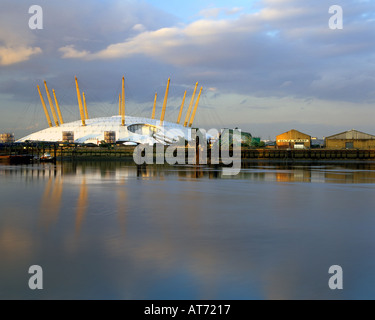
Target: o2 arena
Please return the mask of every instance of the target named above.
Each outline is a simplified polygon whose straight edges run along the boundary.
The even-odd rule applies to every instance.
[[[53,102],[46,81],[44,81],[45,88],[54,124],[53,126],[45,101],[38,85],[37,87],[49,128],[31,134],[17,141],[18,142],[64,142],[86,144],[91,143],[99,145],[102,141],[109,143],[138,144],[150,144],[159,143],[167,145],[177,142],[181,139],[190,140],[191,134],[191,130],[197,110],[202,90],[202,86],[195,102],[195,96],[197,91],[198,83],[196,83],[195,88],[186,115],[184,123],[180,124],[186,97],[186,90],[183,98],[178,118],[176,123],[164,121],[166,110],[170,82],[169,78],[166,90],[160,119],[155,119],[155,113],[157,94],[155,94],[152,117],[148,118],[125,116],[125,80],[123,76],[122,81],[122,92],[119,96],[119,114],[111,117],[89,119],[85,96],[83,92],[81,93],[76,76],[75,81],[76,85],[77,97],[81,120],[68,123],[64,123],[60,108],[56,96],[54,89],[53,92],[55,104]]]

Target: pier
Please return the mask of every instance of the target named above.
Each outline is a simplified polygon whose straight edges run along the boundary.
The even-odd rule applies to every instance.
[[[44,143],[16,143],[7,145],[0,145],[0,163],[29,163],[36,160],[46,153],[48,153],[58,161],[74,161],[87,160],[91,161],[114,160],[132,160],[135,146],[125,146],[109,145],[106,147],[88,146],[84,146],[72,144]],[[313,163],[338,161],[341,162],[360,162],[364,161],[368,162],[375,161],[375,149],[362,150],[358,149],[339,149],[341,150],[318,148],[320,149],[306,149],[302,150],[296,149],[270,149],[264,148],[260,149],[248,148],[241,148],[241,158],[242,162],[266,161],[273,162],[288,162],[292,163],[305,162],[309,162]],[[208,147],[207,154],[208,165],[210,162],[210,157],[211,151]],[[154,147],[154,155],[156,158],[159,149]],[[186,157],[188,154],[188,146],[185,150]]]
[[[292,162],[319,162],[342,161],[375,161],[375,149],[370,150],[343,149],[339,150],[329,149],[309,149],[303,150],[293,149],[289,150],[283,149],[242,149],[242,158],[244,161],[249,160],[286,160]]]

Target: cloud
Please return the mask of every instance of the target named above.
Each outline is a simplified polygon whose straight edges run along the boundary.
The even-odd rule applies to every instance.
[[[2,4],[2,9],[0,15],[0,66],[6,66],[15,65],[21,62],[30,60],[32,56],[42,55],[43,51],[42,47],[35,44],[36,36],[28,27],[28,21],[29,17],[26,13],[29,6],[25,7],[20,3],[13,3],[11,4],[6,2]]]
[[[218,88],[218,93],[224,90],[240,93],[250,92],[255,95],[280,96],[290,95],[336,99],[340,98],[339,90],[329,91],[316,84],[322,79],[342,79],[342,75],[337,73],[337,68],[345,68],[349,75],[354,74],[358,78],[360,73],[369,69],[361,55],[366,54],[368,63],[372,64],[375,45],[367,40],[374,37],[374,22],[363,16],[365,12],[369,12],[369,3],[362,2],[353,7],[351,0],[342,0],[345,14],[344,30],[339,33],[328,29],[328,6],[324,1],[270,0],[258,1],[252,9],[241,7],[242,3],[236,3],[238,7],[209,7],[200,11],[200,19],[187,23],[182,22],[145,3],[112,1],[110,5],[103,5],[99,2],[90,3],[84,11],[64,5],[46,5],[45,29],[42,37],[26,37],[28,42],[22,46],[28,48],[42,48],[44,57],[49,56],[52,60],[48,66],[59,72],[59,67],[64,65],[64,71],[71,66],[77,65],[72,60],[81,60],[86,63],[80,65],[83,69],[93,63],[93,72],[98,69],[107,69],[106,64],[126,66],[127,73],[133,68],[135,62],[141,65],[158,64],[161,70],[180,70],[190,82],[193,75],[203,75],[202,80],[209,82],[209,86]],[[29,51],[25,58],[29,59],[41,51]],[[361,100],[361,95],[355,94],[352,99]],[[373,78],[367,77],[371,84],[375,84]],[[62,16],[70,18],[60,19],[59,11]]]
[[[203,17],[206,18],[217,18],[221,15],[223,14],[228,16],[237,14],[241,12],[245,8],[241,7],[235,7],[231,8],[221,7],[213,7],[211,8],[206,8],[200,11],[198,15]]]
[[[234,8],[226,9],[225,12],[227,15],[234,15],[241,12],[241,10],[242,12],[244,8],[242,7],[232,7]]]
[[[0,64],[1,66],[5,66],[10,65],[29,60],[31,56],[39,54],[43,53],[42,52],[41,48],[37,47],[0,47]]]
[[[137,23],[139,24],[135,24],[132,28],[132,30],[139,32],[143,32],[147,29],[146,28],[143,24]]]
[[[297,7],[287,8],[283,8],[283,10],[277,9],[279,8],[275,8],[269,7],[271,8],[266,8],[262,10],[259,14],[260,17],[265,21],[279,21],[286,20],[300,16],[305,14],[309,12],[309,8]]]
[[[68,45],[64,47],[62,47],[58,50],[61,52],[62,52],[62,58],[69,59],[79,58],[83,58],[87,56],[89,53],[88,51],[82,50],[84,51],[79,51],[74,48],[74,45]]]
[[[221,60],[229,60],[235,53],[236,47],[241,46],[240,43],[244,36],[257,30],[256,20],[249,19],[249,16],[245,18],[233,21],[224,19],[220,20],[216,20],[202,19],[187,25],[163,28],[153,31],[145,31],[133,37],[128,38],[123,42],[112,44],[104,49],[97,52],[89,52],[85,50],[78,50],[72,45],[66,46],[59,49],[63,54],[62,58],[79,58],[88,60],[103,59],[122,59],[138,55],[142,55],[156,59],[165,63],[169,63],[179,66],[183,65],[187,66],[201,64],[213,59],[217,59],[219,54]],[[215,50],[216,54],[211,55]]]
[[[208,8],[201,10],[199,13],[199,15],[204,17],[205,18],[215,18],[219,16],[219,15],[223,10],[223,8]]]
[[[371,2],[348,0],[340,0],[344,10],[344,30],[329,30],[328,21],[331,16],[328,12],[329,4],[322,0],[260,0],[249,4],[244,1],[233,2],[233,8],[216,6],[221,2],[213,2],[212,6],[189,4],[189,19],[179,18],[181,7],[177,5],[166,12],[162,10],[163,5],[152,5],[146,1],[111,0],[107,2],[83,0],[78,4],[71,0],[53,4],[47,1],[43,4],[44,18],[44,29],[40,32],[33,32],[28,29],[27,0],[20,0],[16,3],[6,0],[0,22],[0,64],[9,66],[2,69],[0,92],[11,95],[20,101],[29,101],[35,94],[35,84],[45,79],[60,92],[66,105],[75,105],[76,99],[62,93],[74,91],[73,76],[77,75],[93,104],[106,104],[116,100],[116,95],[122,75],[126,75],[128,97],[134,104],[135,111],[139,102],[151,107],[155,91],[164,92],[167,78],[172,77],[170,96],[181,98],[187,85],[191,92],[197,80],[204,86],[202,106],[225,100],[220,111],[225,119],[253,119],[251,111],[246,111],[240,101],[249,101],[253,98],[263,98],[256,106],[269,105],[272,98],[276,101],[273,106],[286,103],[285,97],[299,101],[298,111],[302,107],[308,108],[307,101],[323,101],[327,109],[331,101],[335,112],[342,101],[359,105],[357,110],[368,110],[367,103],[375,102],[375,78],[371,73],[375,66],[375,43],[369,40],[375,38],[375,21]],[[287,106],[283,113],[293,108]],[[235,114],[236,109],[244,114]],[[231,101],[227,97],[238,97]],[[261,114],[271,119],[269,114]]]

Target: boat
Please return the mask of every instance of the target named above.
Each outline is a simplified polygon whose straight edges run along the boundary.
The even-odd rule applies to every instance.
[[[55,157],[51,156],[50,153],[45,153],[40,157],[39,161],[40,159],[40,162],[53,162],[55,161]]]

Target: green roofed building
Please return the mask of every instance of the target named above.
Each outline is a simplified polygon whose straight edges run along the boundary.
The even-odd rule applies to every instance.
[[[230,144],[233,140],[233,131],[236,129],[224,129],[221,135],[220,136],[218,143],[219,142],[222,148],[228,147],[228,141]],[[251,146],[252,139],[252,135],[250,133],[241,131],[241,146],[243,147],[247,147]]]

